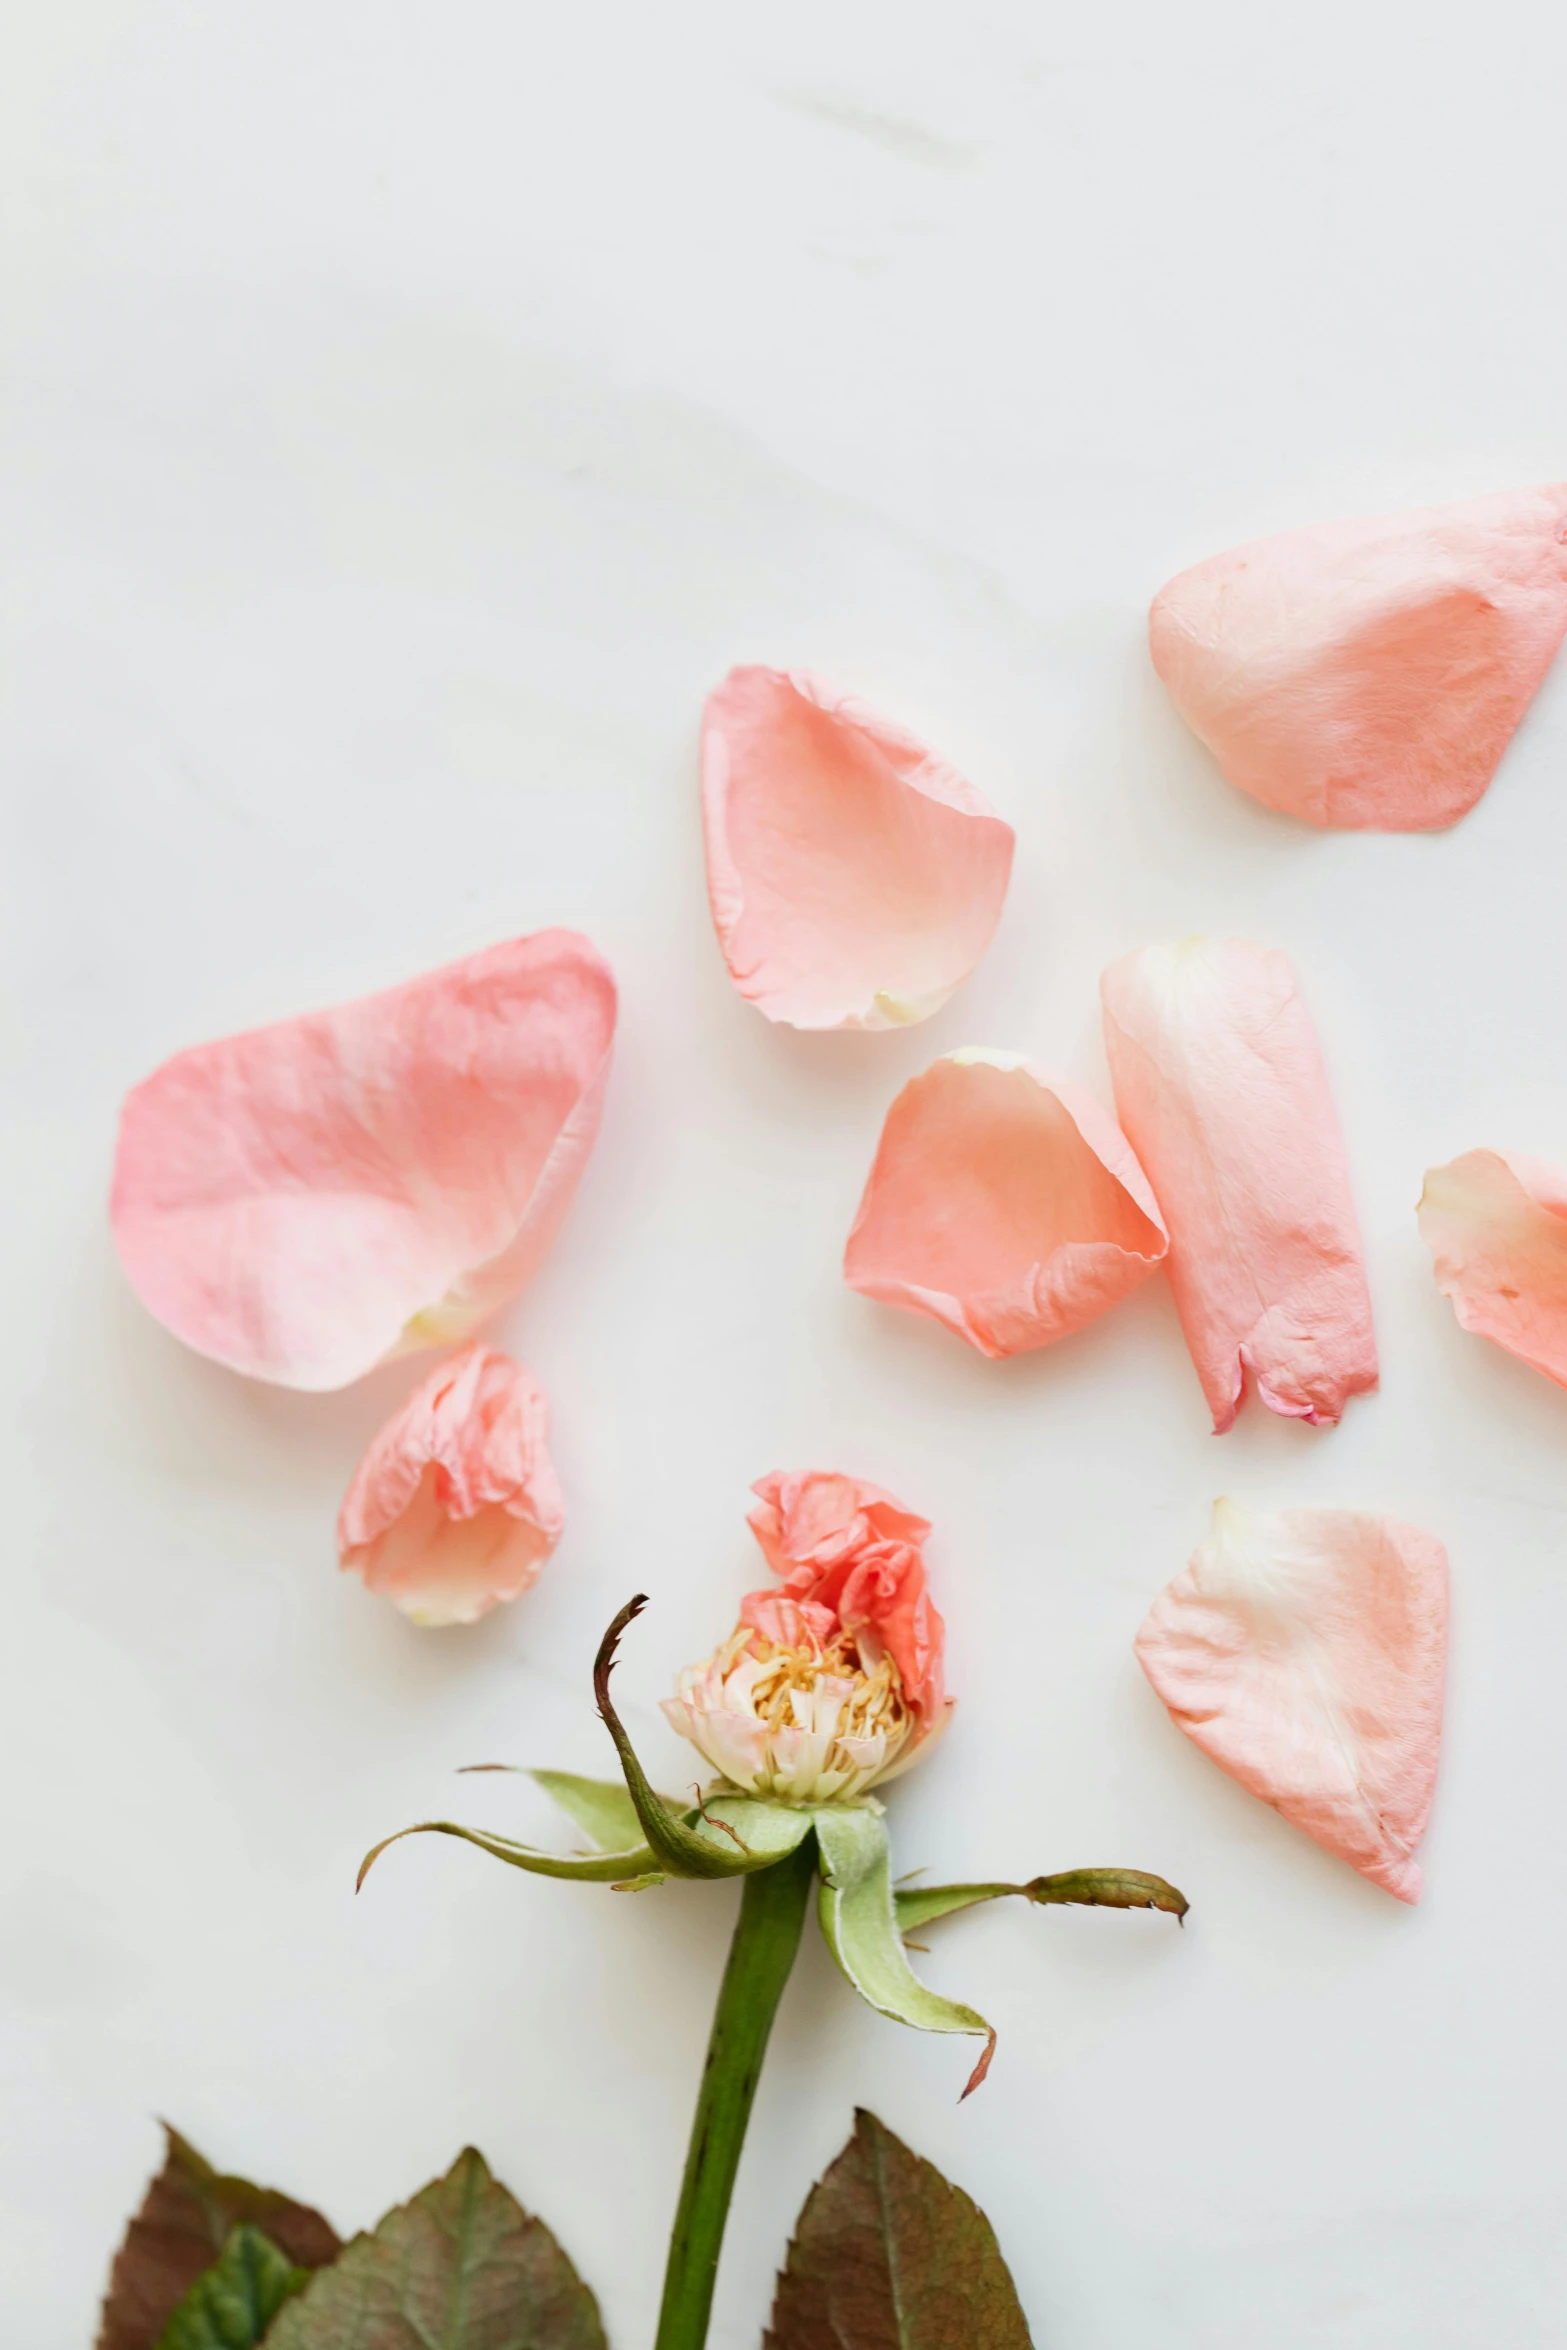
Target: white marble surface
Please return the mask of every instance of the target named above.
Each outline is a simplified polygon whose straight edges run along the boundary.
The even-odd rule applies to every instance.
[[[676,1888],[634,1902],[518,1879],[454,1845],[404,1848],[354,1902],[353,1864],[372,1837],[438,1809],[546,1829],[542,1798],[448,1772],[478,1757],[604,1768],[585,1675],[599,1626],[638,1584],[655,1596],[622,1671],[633,1720],[666,1776],[681,1764],[652,1707],[671,1669],[718,1637],[754,1567],[740,1518],[747,1481],[774,1465],[847,1465],[927,1511],[962,1715],[943,1758],[896,1799],[903,1861],[980,1874],[1116,1860],[1179,1878],[1193,1920],[991,1913],[950,1927],[927,1968],[1001,2027],[991,2083],[959,2110],[962,2054],[872,2018],[812,1948],[790,1990],[735,2209],[714,2345],[751,2350],[792,2212],[864,2101],[984,2201],[1049,2350],[1547,2350],[1563,2304],[1567,1396],[1458,1330],[1433,1289],[1411,1211],[1427,1163],[1486,1141],[1567,1159],[1567,668],[1548,682],[1488,799],[1448,838],[1313,836],[1233,795],[1171,714],[1145,660],[1145,600],[1175,567],[1268,528],[1505,487],[1567,471],[1561,104],[1567,18],[1542,6],[982,5],[525,5],[516,0],[58,0],[7,10],[0,94],[0,753],[5,781],[5,1442],[3,2335],[31,2350],[79,2350],[165,2112],[211,2152],[362,2224],[476,2139],[596,2281],[617,2350],[644,2344],[731,1896]],[[254,1389],[181,1351],[128,1296],[103,1226],[116,1101],[165,1052],[557,920],[587,927],[621,974],[625,1013],[603,1140],[552,1262],[504,1330],[551,1391],[571,1529],[536,1595],[470,1635],[421,1636],[333,1570],[331,1519],[354,1460],[410,1369],[330,1399]],[[1324,1032],[1367,1232],[1385,1387],[1326,1435],[1248,1412],[1215,1441],[1160,1281],[1076,1341],[1006,1365],[847,1293],[836,1263],[886,1102],[937,1050],[972,1041],[1026,1049],[1103,1090],[1096,975],[1135,942],[1213,926],[1286,945]],[[812,663],[925,729],[1019,827],[1016,882],[982,972],[923,1030],[861,1039],[773,1032],[730,992],[705,917],[693,773],[701,694],[737,658]],[[1451,1713],[1422,1908],[1400,1908],[1238,1791],[1173,1731],[1132,1662],[1131,1633],[1220,1492],[1396,1507],[1448,1540],[1456,1584]]]

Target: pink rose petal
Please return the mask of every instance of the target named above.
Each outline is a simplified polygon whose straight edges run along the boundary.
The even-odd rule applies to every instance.
[[[1447,1560],[1442,1543],[1415,1526],[1370,1513],[1306,1508],[1256,1516],[1223,1499],[1215,1505],[1212,1530],[1181,1575],[1157,1598],[1134,1644],[1144,1671],[1178,1726],[1234,1779],[1365,1875],[1408,1903],[1418,1900],[1423,1880],[1416,1853],[1429,1818],[1439,1757],[1447,1642]]]
[[[504,1354],[475,1342],[439,1366],[380,1430],[356,1472],[338,1517],[339,1562],[422,1626],[469,1623],[530,1587],[556,1545],[565,1524],[562,1496],[546,1447],[548,1412],[544,1394],[525,1370]]]
[[[1480,798],[1567,630],[1567,483],[1555,483],[1453,505],[1311,528],[1238,547],[1180,574],[1162,589],[1151,607],[1150,638],[1154,665],[1188,724],[1212,750],[1228,780],[1268,806],[1318,825],[1406,832],[1450,826]]]
[[[1152,1191],[1127,1141],[1100,1106],[1080,1090],[1045,1077],[1020,1056],[967,1050],[944,1057],[903,1089],[889,1114],[844,1258],[845,1279],[863,1295],[933,1316],[988,1356],[1001,1357],[1043,1345],[1081,1327],[1144,1281],[1166,1255],[1166,1234]]]
[[[1461,1327],[1492,1340],[1558,1384],[1567,1388],[1567,1174],[1529,1156],[1481,1149],[1427,1172],[1418,1214],[1421,1233],[1433,1253],[1438,1287],[1451,1299]]]
[[[998,924],[1010,873],[1015,835],[969,785],[910,735],[801,673],[748,667],[733,670],[707,701],[703,727],[702,782],[709,893],[720,944],[736,988],[771,1019],[810,1029],[884,1029],[919,1021],[940,1008],[980,960]]]
[[[122,1115],[110,1212],[122,1264],[145,1305],[187,1344],[242,1373],[311,1391],[342,1387],[386,1357],[462,1337],[514,1295],[537,1267],[563,1215],[597,1130],[615,1020],[615,984],[599,953],[577,933],[557,930],[502,944],[383,993],[177,1054],[129,1094]]]
[[[1343,1148],[1314,1030],[1284,954],[1243,941],[1196,939],[1134,953],[1104,973],[1105,1037],[1119,1120],[1153,1185],[1170,1237],[1169,1272],[1186,1339],[1219,1433],[1233,1424],[1249,1369],[1266,1404],[1276,1412],[1314,1422],[1336,1422],[1348,1397],[1377,1385],[1377,1362],[1370,1307]]]
[[[884,1648],[897,1666],[905,1697],[928,1726],[944,1709],[944,1624],[929,1595],[922,1549],[931,1526],[878,1486],[834,1472],[774,1472],[752,1486],[759,1499],[747,1520],[769,1564],[799,1613],[783,1620],[776,1612],[780,1594],[770,1589],[746,1595],[739,1620],[775,1640],[786,1623],[803,1623],[817,1643],[828,1643],[840,1628]]]

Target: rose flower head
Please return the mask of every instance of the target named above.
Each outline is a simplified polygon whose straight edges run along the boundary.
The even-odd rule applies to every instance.
[[[907,1769],[944,1727],[950,1710],[943,1683],[944,1625],[929,1596],[922,1548],[930,1526],[877,1486],[830,1472],[772,1473],[753,1488],[760,1500],[747,1519],[779,1584],[746,1595],[735,1630],[706,1662],[685,1669],[663,1711],[732,1787],[761,1798],[800,1804],[852,1799]]]

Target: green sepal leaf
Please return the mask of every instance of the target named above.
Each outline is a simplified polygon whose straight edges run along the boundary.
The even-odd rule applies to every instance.
[[[245,2223],[232,2230],[217,2262],[195,2283],[170,2316],[156,2350],[255,2350],[288,2299],[304,2289],[312,2272],[295,2265],[253,2224]]]
[[[309,2270],[329,2265],[342,2249],[335,2231],[319,2212],[279,2192],[215,2170],[178,2132],[165,2125],[166,2153],[163,2167],[152,2181],[114,2261],[97,2337],[97,2350],[154,2350],[173,2312],[198,2279],[215,2264],[234,2228],[246,2222],[256,2224],[295,2266]]]
[[[966,2097],[982,2082],[994,2051],[995,2031],[974,2010],[939,1996],[921,1984],[910,1968],[894,1911],[887,1830],[879,1806],[822,1805],[813,1814],[822,1863],[819,1914],[823,1934],[841,1970],[859,1995],[880,2013],[923,2031],[984,2036],[987,2044],[962,2094]]]
[[[726,1805],[747,1798],[724,1798],[683,1815],[652,1789],[610,1698],[609,1683],[621,1634],[648,1603],[640,1593],[619,1612],[604,1636],[594,1665],[594,1686],[599,1712],[619,1754],[627,1791],[656,1866],[671,1876],[694,1878],[730,1877],[770,1866],[801,1843],[811,1824],[810,1813],[783,1805],[753,1805],[752,1824],[766,1839],[753,1847],[736,1818],[727,1817]],[[763,1830],[762,1814],[787,1824]]]
[[[894,1894],[899,1933],[906,1934],[942,1917],[994,1899],[1017,1896],[1039,1905],[1076,1905],[1155,1909],[1183,1918],[1190,1906],[1178,1889],[1156,1875],[1124,1869],[1081,1869],[1038,1877],[1025,1883],[978,1883],[902,1889]]]
[[[599,1780],[537,1768],[528,1773],[601,1851],[623,1850],[643,1842],[640,1821],[623,1782]]]
[[[1030,2331],[990,2223],[970,2198],[895,2137],[870,2113],[859,2111],[852,2139],[807,2198],[781,2275],[764,2350],[1030,2350]]]
[[[526,2213],[473,2149],[467,2149],[448,2174],[384,2217],[372,2234],[360,2236],[283,2311],[267,2340],[267,2350],[607,2350],[595,2299],[544,2223]]]
[[[771,1865],[795,1849],[811,1830],[811,1812],[795,1807],[766,1803],[738,1794],[720,1794],[680,1814],[669,1807],[669,1816],[688,1838],[719,1864],[702,1870],[667,1871],[649,1844],[573,1856],[550,1853],[488,1832],[445,1821],[420,1822],[384,1839],[365,1856],[356,1884],[361,1888],[373,1864],[390,1845],[416,1833],[436,1833],[458,1838],[523,1871],[569,1881],[610,1884],[615,1890],[643,1890],[665,1881],[667,1874],[719,1876],[750,1872]]]
[[[578,1855],[555,1854],[453,1822],[435,1821],[414,1824],[382,1840],[363,1858],[355,1885],[360,1890],[373,1864],[389,1846],[413,1834],[434,1833],[460,1838],[510,1865],[531,1873],[576,1882],[609,1883],[660,1871],[656,1857],[647,1844],[637,1844],[625,1850]]]
[[[684,1823],[696,1834],[713,1841],[719,1848],[746,1852],[750,1869],[770,1865],[796,1850],[813,1828],[814,1815],[811,1809],[718,1790],[682,1816]]]

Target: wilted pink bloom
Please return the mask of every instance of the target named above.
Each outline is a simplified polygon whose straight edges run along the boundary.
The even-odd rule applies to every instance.
[[[1464,1154],[1445,1166],[1428,1171],[1419,1208],[1419,1228],[1433,1254],[1438,1287],[1452,1300],[1461,1327],[1490,1339],[1567,1388],[1567,1175],[1529,1156],[1480,1149]]]
[[[616,1014],[615,983],[598,952],[576,932],[553,930],[493,947],[384,993],[179,1053],[130,1093],[122,1113],[110,1215],[122,1263],[144,1304],[186,1343],[238,1371],[293,1387],[325,1391],[351,1382],[384,1358],[463,1337],[508,1300],[534,1272],[557,1228],[597,1132]]]
[[[736,668],[708,698],[703,724],[702,783],[709,894],[723,955],[738,991],[772,1019],[808,1029],[885,1029],[919,1021],[940,1008],[981,959],[999,920],[1010,873],[1015,835],[968,784],[912,737],[803,673]]]
[[[1170,1235],[1169,1271],[1183,1331],[1219,1433],[1233,1424],[1249,1370],[1270,1409],[1313,1422],[1335,1422],[1349,1397],[1377,1385],[1377,1361],[1369,1300],[1342,1142],[1314,1030],[1284,954],[1240,940],[1193,939],[1135,953],[1105,972],[1102,984],[1107,1049],[1119,1120],[1150,1179]]]
[[[748,1521],[781,1584],[745,1597],[736,1630],[705,1664],[685,1669],[665,1714],[726,1780],[749,1793],[798,1803],[850,1798],[906,1770],[945,1726],[950,1709],[943,1685],[944,1625],[928,1595],[922,1551],[930,1526],[875,1485],[828,1472],[769,1475],[752,1488],[761,1499]]]
[[[1088,1094],[1044,1076],[1019,1055],[967,1049],[945,1056],[904,1088],[890,1110],[843,1261],[846,1282],[866,1296],[928,1314],[992,1358],[1040,1346],[1081,1327],[1135,1288],[1164,1259],[1168,1243],[1156,1201],[1131,1148],[1112,1120]]]
[[[1318,825],[1403,831],[1449,826],[1480,798],[1567,630],[1567,482],[1447,506],[1315,527],[1241,546],[1177,575],[1155,598],[1149,623],[1153,662],[1182,715],[1214,753],[1227,778],[1265,804]]]
[[[1184,1571],[1156,1600],[1135,1642],[1141,1666],[1178,1726],[1232,1777],[1363,1874],[1409,1903],[1419,1898],[1423,1878],[1416,1854],[1429,1817],[1439,1757],[1447,1646],[1447,1561],[1442,1543],[1418,1527],[1370,1513],[1306,1508],[1256,1516],[1225,1499],[1215,1504],[1212,1529]]]
[[[475,1341],[440,1365],[384,1425],[361,1462],[342,1506],[338,1524],[339,1562],[422,1626],[473,1622],[501,1601],[515,1599],[532,1584],[560,1538],[565,1518],[560,1488],[546,1448],[548,1409],[542,1390],[516,1361]]]

